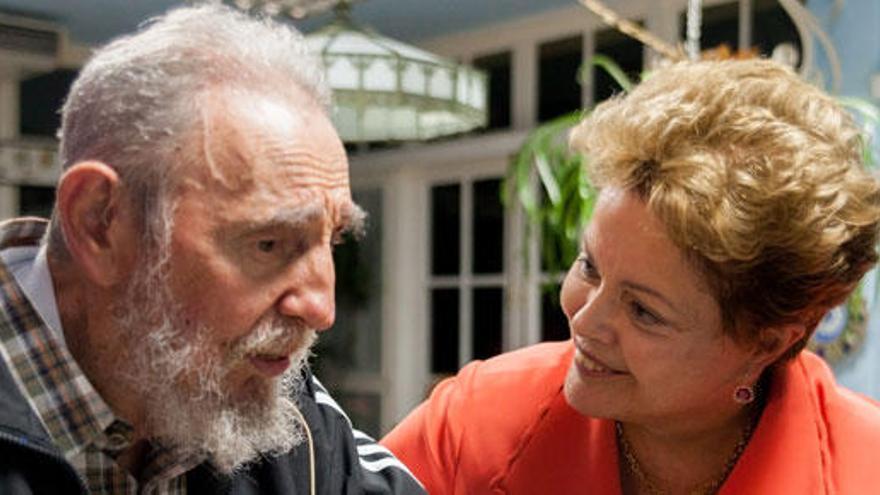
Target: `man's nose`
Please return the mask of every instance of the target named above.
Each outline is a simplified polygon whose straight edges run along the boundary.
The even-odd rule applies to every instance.
[[[299,318],[310,327],[316,330],[324,330],[330,328],[335,320],[335,272],[331,249],[327,246],[314,247],[308,254],[291,268],[284,281],[284,291],[278,302],[278,310],[281,315]]]

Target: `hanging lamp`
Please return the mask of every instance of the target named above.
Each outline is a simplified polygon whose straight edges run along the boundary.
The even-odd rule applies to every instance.
[[[327,25],[306,36],[306,41],[313,51],[321,56],[333,95],[333,121],[343,141],[351,143],[379,141],[402,141],[423,140],[465,132],[487,124],[487,78],[483,72],[387,37],[352,20],[350,12],[350,0],[231,0],[232,4],[243,10],[271,15],[286,15],[298,19],[333,8],[335,18]]]
[[[487,77],[481,72],[468,66],[459,64],[428,52],[381,35],[373,30],[358,24],[351,19],[348,2],[336,4],[334,21],[305,37],[315,52],[320,54],[326,68],[328,81],[333,93],[335,107],[334,122],[343,140],[349,142],[422,140],[464,132],[487,124]]]

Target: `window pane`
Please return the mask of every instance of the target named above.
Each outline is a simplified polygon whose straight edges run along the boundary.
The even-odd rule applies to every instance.
[[[754,0],[752,15],[752,40],[751,45],[758,48],[760,54],[767,56],[771,55],[775,47],[782,43],[791,43],[797,49],[798,53],[802,52],[801,42],[797,30],[790,17],[779,4],[778,0]]]
[[[501,273],[503,269],[504,209],[500,199],[500,179],[490,179],[474,182],[473,186],[473,243],[472,272],[480,274],[495,273]]]
[[[432,273],[436,275],[443,275],[458,274],[460,269],[460,184],[452,184],[432,187],[431,192],[432,220],[431,228],[432,238]]]
[[[54,205],[55,195],[55,187],[21,186],[19,189],[19,214],[22,216],[36,216],[44,218],[48,218],[51,214]]]
[[[623,71],[634,81],[638,81],[643,67],[643,48],[641,43],[619,32],[612,28],[597,31],[595,38],[595,53],[607,56],[620,66]],[[594,67],[593,102],[598,103],[622,91],[620,87],[604,69]]]
[[[454,373],[458,370],[459,328],[459,289],[434,289],[431,293],[431,367],[432,373]]]
[[[546,288],[542,288],[541,299],[541,328],[543,341],[553,341],[566,340],[570,338],[569,324],[559,302],[559,287],[557,286],[550,290]]]
[[[511,95],[511,53],[508,51],[474,58],[473,65],[477,68],[485,71],[488,77],[488,95],[489,115],[487,129],[498,129],[509,128],[511,123],[511,111],[510,107]]]
[[[364,238],[359,241],[349,238],[342,244],[336,247],[333,254],[336,273],[336,294],[337,317],[331,332],[323,333],[317,344],[315,364],[319,368],[321,379],[346,372],[366,372],[377,373],[381,372],[382,346],[382,251],[381,247],[382,191],[378,188],[353,191],[353,198],[368,214]],[[332,386],[332,379],[326,378],[328,388]]]
[[[503,299],[503,288],[474,288],[472,296],[472,309],[473,313],[472,330],[473,359],[485,359],[501,353],[502,349]]]
[[[72,83],[79,72],[72,70],[59,70],[24,80],[20,84],[20,111],[19,130],[22,135],[37,135],[54,137],[60,125],[60,116],[59,111]]]
[[[581,96],[581,89],[578,79],[578,72],[582,63],[582,36],[577,36],[540,44],[539,49],[539,80],[538,117],[540,121],[546,121],[558,116],[580,109],[582,105]]]

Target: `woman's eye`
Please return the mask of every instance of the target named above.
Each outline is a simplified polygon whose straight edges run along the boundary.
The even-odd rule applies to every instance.
[[[265,240],[259,240],[257,243],[257,248],[260,252],[265,253],[270,253],[274,251],[277,245],[277,241],[272,239],[267,239]]]
[[[647,325],[657,325],[663,323],[663,320],[657,316],[640,303],[633,301],[631,304],[631,312],[634,319],[640,323]]]

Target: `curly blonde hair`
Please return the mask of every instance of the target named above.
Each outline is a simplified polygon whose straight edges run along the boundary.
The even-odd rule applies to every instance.
[[[825,312],[846,299],[866,271],[877,261],[876,245],[880,218],[880,184],[863,166],[861,134],[850,116],[831,98],[781,65],[765,60],[680,63],[658,71],[625,96],[614,98],[598,106],[571,134],[571,148],[588,155],[587,173],[596,187],[614,186],[637,192],[667,228],[671,239],[701,269],[721,307],[724,331],[740,341],[760,342],[762,328],[789,323],[804,323],[808,329],[803,340],[787,351],[786,358],[799,353]]]

